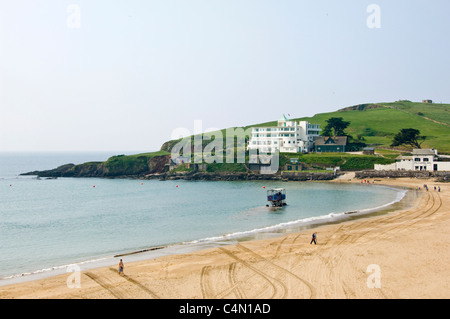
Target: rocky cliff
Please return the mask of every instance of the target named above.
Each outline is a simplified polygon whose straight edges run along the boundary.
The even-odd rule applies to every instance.
[[[165,154],[159,155],[155,155],[149,153],[145,154],[130,156],[120,155],[111,157],[106,162],[90,162],[76,165],[72,164],[66,164],[51,170],[37,171],[28,172],[20,175],[33,175],[41,177],[125,177],[141,177],[148,174],[163,173],[165,165],[168,162],[170,155]]]

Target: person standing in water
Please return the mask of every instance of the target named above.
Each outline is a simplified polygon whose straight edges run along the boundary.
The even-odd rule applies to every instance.
[[[316,234],[318,233],[314,233],[313,232],[312,237],[310,244],[312,244],[314,241],[315,246],[317,243],[317,235]]]

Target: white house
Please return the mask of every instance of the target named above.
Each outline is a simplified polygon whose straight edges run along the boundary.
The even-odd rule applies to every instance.
[[[431,149],[414,149],[411,156],[399,156],[396,162],[392,164],[385,165],[377,164],[373,165],[375,170],[403,170],[426,171],[450,171],[450,162],[447,158],[439,157],[437,150]]]
[[[296,153],[303,152],[303,153],[313,151],[314,147],[314,138],[319,136],[321,130],[319,124],[311,124],[306,121],[302,121],[298,122],[289,120],[284,116],[278,121],[278,125],[275,127],[256,127],[252,128],[252,134],[248,144],[248,149],[258,150],[265,153],[270,153],[275,151]]]

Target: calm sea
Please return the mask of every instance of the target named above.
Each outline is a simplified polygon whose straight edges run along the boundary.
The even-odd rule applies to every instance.
[[[31,273],[43,273],[68,264],[99,260],[112,260],[112,256],[150,248],[177,244],[214,243],[226,240],[233,240],[260,233],[278,231],[293,225],[300,225],[319,220],[332,220],[344,216],[344,212],[357,210],[362,212],[398,201],[403,197],[406,191],[373,185],[339,185],[330,183],[300,182],[235,181],[170,181],[119,179],[77,178],[39,179],[32,177],[19,177],[20,173],[36,170],[51,169],[63,164],[102,160],[121,152],[108,153],[0,153],[0,253],[1,259],[0,278],[14,278]],[[266,207],[266,190],[275,187],[286,187],[288,206],[277,210]]]

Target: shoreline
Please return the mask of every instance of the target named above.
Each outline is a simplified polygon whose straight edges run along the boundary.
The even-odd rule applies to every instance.
[[[391,202],[375,207],[367,208],[359,211],[333,212],[325,215],[306,217],[299,220],[294,220],[260,228],[193,240],[155,246],[146,247],[119,253],[107,256],[98,256],[91,259],[49,267],[44,269],[39,269],[17,274],[8,275],[0,278],[0,287],[49,278],[66,273],[68,267],[79,267],[81,271],[110,266],[117,264],[120,257],[131,257],[132,262],[158,258],[164,256],[185,253],[202,250],[208,248],[215,248],[225,245],[235,244],[242,242],[278,237],[286,234],[305,230],[330,224],[336,224],[361,218],[366,218],[387,213],[395,207],[406,208],[411,205],[407,203],[408,199],[415,198],[416,194],[406,191],[402,194],[399,193],[398,198]],[[386,187],[382,185],[368,185],[366,186]],[[400,187],[390,186],[387,188],[400,189]],[[312,181],[316,183],[321,182],[327,183],[330,181]]]
[[[333,236],[339,237],[339,230],[346,229],[357,229],[363,224],[376,225],[380,221],[408,218],[404,212],[411,212],[420,211],[427,201],[437,202],[441,197],[448,202],[448,196],[445,191],[450,189],[445,183],[436,183],[427,179],[425,183],[440,184],[444,192],[439,194],[431,190],[414,199],[414,203],[396,207],[390,206],[383,211],[357,216],[348,215],[345,221],[329,222],[296,228],[291,231],[283,230],[253,236],[247,239],[226,241],[213,243],[203,243],[199,249],[181,249],[172,254],[165,255],[150,259],[132,261],[130,254],[122,255],[126,264],[125,273],[134,280],[146,285],[158,281],[161,286],[169,284],[166,279],[171,278],[180,278],[176,289],[162,289],[166,294],[157,294],[162,298],[216,298],[222,295],[214,294],[203,286],[198,284],[203,282],[205,269],[221,269],[226,265],[232,265],[229,259],[234,260],[234,265],[243,265],[242,273],[249,271],[250,267],[244,267],[253,259],[263,258],[267,262],[267,254],[273,253],[273,249],[267,249],[273,246],[277,247],[277,253],[269,259],[272,263],[290,271],[293,282],[298,275],[299,269],[293,269],[292,257],[292,251],[283,252],[283,243],[298,238],[304,239],[290,248],[302,248],[308,253],[314,246],[302,246],[309,243],[310,232],[314,230],[320,234],[318,247],[330,246],[330,256],[320,257],[331,262],[338,256],[336,250],[341,250],[341,247],[332,247],[332,240]],[[119,285],[122,278],[111,273],[111,266],[82,270],[82,289],[71,289],[67,288],[66,278],[71,274],[66,273],[48,278],[9,285],[0,286],[0,298],[111,298],[111,291],[98,286],[98,281],[93,280],[91,275],[106,277]],[[409,187],[412,191],[418,186],[422,186],[425,180],[408,179],[383,179],[375,184],[391,187]],[[305,298],[305,287],[299,288],[291,287],[289,283],[278,283],[283,286],[286,294],[279,296],[275,294],[274,298],[287,297]],[[137,289],[135,294],[123,295],[127,298],[141,298],[143,292],[146,297],[153,297],[136,285],[130,288]],[[311,289],[306,289],[312,297],[320,297],[341,296],[335,288],[335,295],[329,292],[313,293]],[[340,180],[329,181],[335,183],[359,183],[360,179]],[[264,280],[276,283],[280,281],[276,275],[266,275]],[[250,295],[246,289],[247,293],[232,291],[233,298]],[[372,227],[367,229],[366,237],[377,232],[377,228]],[[165,264],[172,266],[163,272],[157,267]],[[186,288],[190,293],[180,293],[180,285]],[[318,260],[314,260],[315,264],[327,270]],[[186,273],[185,268],[195,270],[192,274]],[[442,201],[435,213],[443,209]],[[235,276],[241,276],[241,272],[234,271]],[[405,196],[400,202],[412,199]],[[389,224],[384,221],[378,226],[385,226]],[[197,278],[192,282],[188,281],[191,276]],[[270,292],[267,296],[261,294],[262,299],[270,297]],[[245,253],[245,249],[250,249],[253,253]],[[332,235],[328,236],[321,235],[328,232]],[[276,267],[272,266],[272,271],[276,273]],[[319,243],[327,238],[326,244]],[[306,254],[301,259],[311,255]],[[178,291],[169,294],[171,290]],[[344,238],[348,236],[352,235],[345,234]],[[203,264],[203,268],[197,268]],[[406,192],[410,194],[416,192]],[[387,297],[392,297],[385,293]]]

